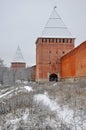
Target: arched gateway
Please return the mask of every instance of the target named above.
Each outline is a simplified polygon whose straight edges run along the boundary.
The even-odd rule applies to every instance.
[[[58,81],[58,76],[57,75],[53,73],[53,75],[52,73],[49,77],[49,81]]]

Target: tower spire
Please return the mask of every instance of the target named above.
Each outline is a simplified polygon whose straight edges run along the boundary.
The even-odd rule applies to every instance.
[[[41,36],[43,37],[47,37],[60,38],[72,38],[72,36],[68,29],[65,25],[63,21],[59,15],[56,10],[57,6],[55,6],[54,5],[53,10],[50,16],[46,25],[45,26]]]
[[[16,51],[15,58],[14,56],[13,62],[25,62],[24,59],[24,57],[23,56],[20,48],[18,44],[18,47]]]

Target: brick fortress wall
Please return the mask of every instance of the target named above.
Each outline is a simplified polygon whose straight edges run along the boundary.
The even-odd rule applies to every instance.
[[[73,78],[82,77],[86,77],[86,41],[84,42],[70,52],[61,58],[61,76],[63,79],[68,78]]]

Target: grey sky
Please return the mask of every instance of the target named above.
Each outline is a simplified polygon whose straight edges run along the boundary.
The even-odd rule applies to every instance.
[[[69,30],[76,39],[76,46],[80,44],[82,42],[86,40],[86,0],[0,0],[0,56],[4,61],[7,66],[10,66],[10,62],[12,61],[16,52],[16,50],[19,44],[26,62],[28,65],[29,66],[34,65],[35,63],[35,42],[38,36],[39,37],[40,37],[44,27],[49,17],[52,12],[54,6],[56,5],[57,7],[57,9],[56,9],[58,13],[63,20],[65,24],[68,28]]]

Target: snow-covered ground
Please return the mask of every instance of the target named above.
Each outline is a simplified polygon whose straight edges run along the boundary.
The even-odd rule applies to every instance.
[[[24,87],[28,92],[33,91],[32,87],[28,86],[24,86]]]
[[[9,91],[3,94],[0,94],[0,98],[2,98],[12,93],[14,90],[10,90],[12,91]]]
[[[45,105],[49,107],[51,110],[52,111],[56,111],[57,115],[58,113],[59,118],[63,119],[65,122],[70,123],[73,118],[73,110],[71,110],[66,106],[61,107],[58,103],[53,100],[50,99],[48,95],[43,94],[39,94],[34,96],[35,99],[38,103],[41,102]]]
[[[19,109],[16,112],[15,116],[14,115],[10,113],[6,115],[6,123],[4,127],[5,130],[7,130],[7,126],[9,128],[9,130],[16,130],[18,127],[21,127],[21,123],[22,125],[24,124],[27,123],[28,117],[29,117],[29,109],[27,108],[23,111],[23,109]],[[0,126],[1,129],[0,130],[2,130],[3,125],[2,127]],[[22,123],[23,123],[23,124]]]
[[[30,86],[22,86],[24,87],[20,86],[22,87],[15,87],[13,88],[12,86],[12,90],[8,90],[8,92],[6,88],[6,92],[3,93],[3,89],[0,93],[0,99],[3,98],[9,98],[13,96],[14,93],[16,95],[20,92],[25,92],[23,91],[29,92],[33,91],[32,87]]]
[[[48,91],[46,93],[46,91],[41,94],[42,93],[35,93],[31,96],[33,96],[33,102],[34,100],[36,104],[41,104],[43,105],[37,108],[36,108],[37,110],[34,109],[33,107],[31,111],[28,107],[20,108],[19,108],[16,110],[6,114],[5,113],[5,117],[3,113],[0,117],[0,130],[17,130],[18,128],[22,128],[24,130],[30,130],[30,126],[32,129],[32,127],[36,129],[40,124],[40,128],[41,127],[40,123],[43,123],[42,125],[47,126],[47,125],[51,127],[48,129],[52,128],[52,130],[61,130],[62,127],[63,129],[64,130],[86,130],[86,115],[85,111],[78,112],[78,110],[72,109],[66,104],[67,105],[62,104],[64,105],[59,104],[58,99],[56,99],[56,100],[52,98],[52,100],[50,97]],[[1,90],[0,96],[0,100],[6,97],[12,97],[13,94],[16,93],[16,96],[21,90],[21,92],[28,93],[28,94],[33,91],[33,88],[31,86],[27,85],[28,86],[15,87],[17,88],[12,87],[12,91],[10,88],[8,92],[6,89],[6,93],[2,91]],[[50,111],[50,113],[55,113],[55,116],[50,118],[48,117],[50,116],[45,113],[45,111],[43,113],[43,109],[40,114],[41,107],[46,107],[46,111]],[[42,114],[44,115],[43,119],[40,119]],[[53,87],[57,85],[54,82]],[[41,122],[41,120],[44,120],[44,123],[43,121]],[[35,112],[35,111],[39,111],[37,112],[39,113]],[[34,103],[33,106],[35,107]]]

